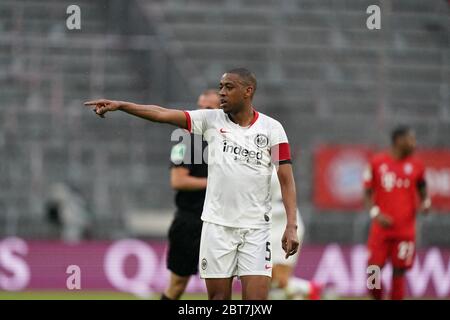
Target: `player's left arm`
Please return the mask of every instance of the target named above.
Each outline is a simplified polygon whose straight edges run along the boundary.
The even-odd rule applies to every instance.
[[[287,224],[282,239],[282,247],[286,254],[286,259],[297,252],[299,247],[299,242],[297,230],[297,214],[296,191],[291,161],[290,147],[288,141],[287,136],[281,124],[277,121],[272,123],[272,127],[270,133],[271,148],[270,151],[272,163],[277,166],[277,174],[280,184],[283,202],[287,218]]]
[[[283,249],[286,253],[286,258],[294,254],[298,251],[299,245],[297,230],[298,227],[297,222],[297,215],[296,192],[295,183],[293,175],[292,165],[289,163],[279,164],[277,173],[280,184],[283,202],[287,218],[286,228],[282,240],[282,245]]]

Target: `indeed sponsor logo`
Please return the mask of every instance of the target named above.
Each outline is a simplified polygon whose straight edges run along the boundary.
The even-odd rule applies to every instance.
[[[230,153],[235,155],[239,155],[250,159],[254,159],[261,160],[262,158],[262,151],[257,151],[259,152],[249,150],[226,140],[224,140],[223,143],[223,152],[226,153]]]

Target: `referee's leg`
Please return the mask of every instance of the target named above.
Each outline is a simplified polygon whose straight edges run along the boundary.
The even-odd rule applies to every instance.
[[[170,280],[169,287],[165,290],[163,295],[162,298],[164,300],[178,300],[185,291],[186,288],[190,279],[190,276],[180,276],[176,274],[172,271],[170,274]]]
[[[185,217],[180,213],[174,220],[169,230],[169,247],[167,259],[167,264],[170,271],[170,282],[161,298],[162,299],[178,300],[185,291],[191,276],[198,272],[198,256],[200,243],[201,229],[202,223],[200,219],[195,219],[190,216]]]

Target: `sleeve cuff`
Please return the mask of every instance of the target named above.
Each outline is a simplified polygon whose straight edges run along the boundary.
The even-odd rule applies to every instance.
[[[186,117],[186,126],[189,133],[192,133],[192,125],[191,118],[189,112],[185,111],[183,111]]]

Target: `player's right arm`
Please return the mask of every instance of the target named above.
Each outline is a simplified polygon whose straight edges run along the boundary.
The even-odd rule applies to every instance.
[[[109,100],[105,99],[96,100],[85,102],[84,105],[87,106],[94,107],[94,112],[101,117],[104,118],[105,113],[119,110],[138,117],[154,122],[166,123],[174,125],[184,129],[188,129],[188,118],[184,111],[181,110],[169,109],[154,105],[142,105],[129,102]]]
[[[392,226],[393,222],[391,217],[381,212],[379,207],[375,203],[373,200],[374,192],[374,174],[372,169],[374,164],[370,164],[365,170],[363,180],[364,178],[364,202],[366,207],[369,212],[371,219],[377,221],[383,228],[388,228]]]

